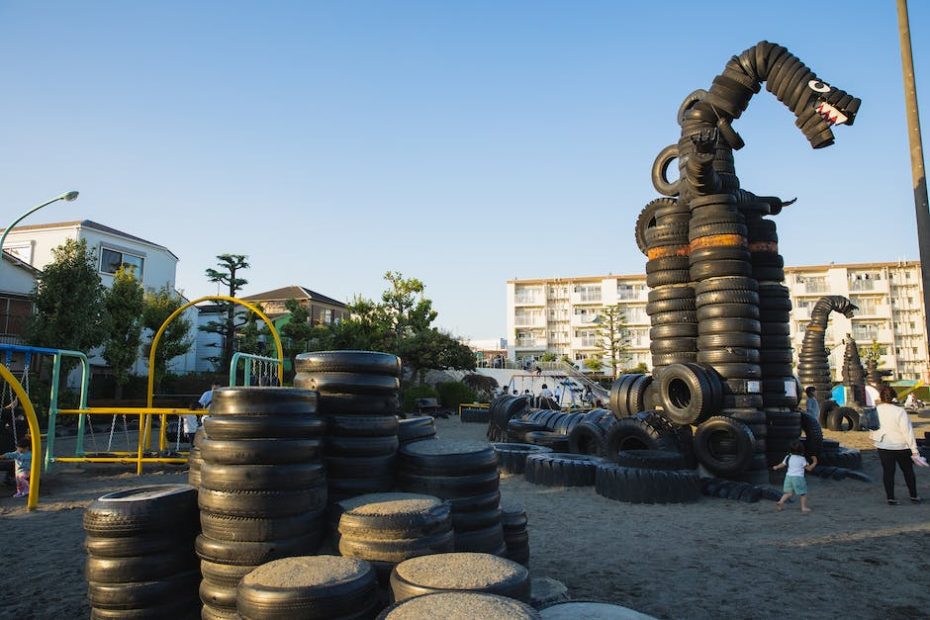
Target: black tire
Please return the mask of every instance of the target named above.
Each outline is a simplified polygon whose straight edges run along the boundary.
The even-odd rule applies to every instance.
[[[475,423],[486,424],[490,422],[490,413],[489,409],[466,408],[461,411],[460,417],[461,423]]]
[[[388,540],[357,539],[344,535],[339,538],[338,546],[339,554],[344,557],[353,557],[371,562],[393,564],[415,557],[427,555],[451,553],[455,548],[455,538],[456,534],[448,524],[447,529],[441,532],[410,539]]]
[[[624,417],[632,414],[627,408],[629,390],[634,381],[642,375],[632,374],[624,374],[619,377],[612,383],[610,391],[610,408],[616,417]]]
[[[729,347],[750,348],[759,349],[761,345],[761,339],[758,334],[735,332],[728,333],[700,335],[697,339],[698,350],[721,349]]]
[[[666,339],[660,339],[652,340],[650,344],[650,353],[657,354],[687,352],[697,352],[696,341],[694,338],[668,338]]]
[[[326,503],[327,491],[326,484],[317,487],[295,491],[256,492],[240,493],[217,491],[201,488],[198,494],[198,500],[201,510],[221,515],[250,518],[276,518],[287,517],[303,513],[314,513],[323,509]]]
[[[652,327],[649,332],[650,340],[657,339],[677,338],[686,337],[696,337],[698,334],[698,325],[694,323],[670,323]]]
[[[238,587],[237,606],[239,614],[246,618],[322,617],[331,618],[372,618],[381,606],[377,599],[377,582],[375,570],[370,563],[358,559],[329,556],[289,558],[275,561],[258,568],[241,581]],[[302,574],[301,585],[294,585],[291,580],[293,574]]]
[[[679,151],[677,143],[666,147],[660,151],[653,163],[651,175],[653,184],[658,193],[670,197],[677,196],[679,192],[680,179],[673,182],[668,180],[667,175],[668,170],[671,164],[679,155]]]
[[[197,584],[200,578],[200,571],[192,570],[159,580],[139,583],[122,583],[88,582],[88,598],[92,607],[105,610],[131,610],[156,607],[165,601],[181,598],[196,601],[197,595]]]
[[[85,577],[88,582],[106,583],[110,584],[162,580],[196,568],[196,559],[189,549],[182,549],[143,556],[123,557],[117,558],[88,556],[85,566]]]
[[[237,592],[236,585],[218,583],[214,582],[208,578],[204,578],[200,583],[199,592],[199,596],[202,602],[212,608],[227,610],[235,614]]]
[[[399,431],[399,419],[393,415],[382,415],[344,416],[334,415],[327,418],[328,434],[344,437],[358,436],[363,437],[375,437],[397,435]]]
[[[400,358],[392,354],[366,351],[350,351],[323,351],[304,353],[297,356],[295,363],[296,372],[337,372],[382,374],[399,377],[402,369]]]
[[[311,555],[316,552],[322,537],[322,528],[306,534],[292,538],[268,541],[224,541],[208,538],[202,535],[197,537],[195,547],[197,555],[203,560],[219,564],[246,565],[257,566],[276,559],[305,555]]]
[[[320,459],[320,439],[257,439],[217,440],[208,438],[203,440],[200,449],[202,458],[205,464],[228,465],[249,465],[259,463],[271,465],[301,464]]]
[[[210,415],[246,415],[250,416],[273,415],[286,415],[311,416],[316,413],[318,400],[316,392],[308,390],[274,387],[226,387],[213,390],[210,411]]]
[[[697,351],[691,351],[689,352],[680,352],[665,354],[652,354],[653,370],[656,374],[661,374],[659,371],[672,364],[683,364],[696,362],[697,358]]]
[[[706,261],[693,264],[690,268],[689,275],[692,281],[704,281],[712,278],[733,277],[744,277],[752,275],[753,271],[752,265],[748,262],[740,260],[716,260],[714,261]]]
[[[601,458],[595,456],[572,454],[549,453],[532,455],[527,458],[524,475],[528,482],[541,485],[562,487],[573,486],[593,486],[596,466],[602,462]]]
[[[363,437],[357,436],[343,437],[331,435],[325,439],[325,451],[328,456],[361,457],[373,457],[394,455],[401,442],[397,436]]]
[[[757,306],[748,304],[716,304],[703,306],[696,311],[696,317],[698,321],[721,318],[745,318],[759,320],[760,311]]]
[[[620,501],[635,503],[682,503],[696,501],[700,496],[700,479],[696,472],[689,470],[662,470],[629,468],[610,463],[599,465],[596,471],[595,489],[598,495]]]
[[[482,441],[435,440],[428,442],[418,442],[404,446],[399,452],[399,465],[406,472],[419,472],[434,475],[453,475],[497,470],[498,462],[497,454],[492,446]]]
[[[492,471],[473,474],[453,476],[440,476],[409,473],[402,470],[397,473],[397,487],[403,491],[413,493],[420,493],[450,500],[482,496],[497,492],[499,488],[499,473],[496,469]],[[456,510],[454,501],[452,510]]]
[[[641,375],[630,385],[627,394],[627,410],[633,415],[650,408],[646,401],[646,397],[647,393],[654,382],[652,375]]]
[[[526,458],[532,454],[547,453],[551,452],[551,448],[536,445],[517,443],[492,443],[491,445],[497,454],[500,470],[506,473],[513,474],[524,474]]]
[[[568,437],[557,432],[541,431],[532,431],[525,434],[525,438],[528,443],[535,445],[549,447],[555,452],[567,452],[569,448]]]
[[[183,485],[153,485],[107,494],[90,503],[83,513],[83,526],[86,534],[104,537],[114,537],[143,535],[162,530],[182,532],[196,528],[197,516],[197,490],[190,486]]]
[[[194,536],[194,530],[192,528],[189,532],[177,537],[173,531],[170,536],[165,531],[130,536],[108,537],[87,535],[84,541],[84,547],[88,554],[97,557],[108,557],[112,558],[129,557],[165,552],[178,549],[178,540],[186,540],[192,543]]]
[[[485,554],[467,553],[456,553],[439,556],[431,556],[411,559],[397,565],[391,573],[390,584],[394,599],[400,601],[440,592],[459,591],[479,592],[498,595],[522,601],[530,601],[530,583],[527,569],[509,560]]]
[[[621,450],[615,456],[617,465],[625,467],[643,469],[672,470],[686,469],[685,459],[681,453],[667,450]]]
[[[694,311],[696,307],[694,298],[680,298],[676,299],[667,299],[646,303],[646,311],[647,315],[651,315],[661,313],[689,311]]]
[[[699,308],[707,305],[728,304],[741,304],[758,305],[759,301],[759,297],[757,292],[746,290],[724,290],[695,295],[695,307]]]
[[[314,417],[294,416],[230,416],[221,415],[217,416],[207,416],[204,420],[204,428],[211,439],[216,440],[232,440],[262,438],[269,439],[289,439],[312,438],[320,437],[325,433],[326,425],[322,419]],[[198,442],[198,446],[206,437],[201,437]]]
[[[323,510],[313,513],[301,513],[292,517],[255,519],[217,515],[202,510],[200,517],[203,535],[212,539],[234,542],[244,542],[287,539],[306,535],[323,527]]]
[[[743,318],[717,318],[713,319],[706,319],[700,322],[698,326],[700,335],[705,335],[723,333],[739,332],[756,334],[760,333],[761,326],[760,322],[753,319]]]
[[[304,464],[274,465],[227,465],[205,464],[201,471],[201,487],[218,491],[242,492],[257,491],[282,491],[304,489],[326,484],[323,466],[319,463],[306,463]]]
[[[373,472],[389,472],[394,470],[397,459],[396,455],[386,455],[373,457],[344,457],[328,456],[323,459],[326,467],[326,471],[328,479],[341,478],[370,478]],[[415,444],[406,444],[410,446]]]
[[[829,430],[842,432],[849,431],[858,431],[860,427],[860,417],[859,412],[850,407],[840,407],[830,412],[827,421],[827,427]]]
[[[606,443],[606,431],[604,427],[596,423],[583,421],[576,426],[568,436],[569,442],[569,449],[571,453],[595,456],[604,456]]]
[[[753,458],[755,451],[755,438],[747,425],[728,417],[715,416],[699,425],[694,436],[694,451],[699,462],[713,473],[720,475],[736,475],[746,470]]]
[[[646,275],[646,285],[651,288],[660,287],[667,287],[675,285],[686,284],[690,282],[692,278],[691,278],[689,270],[679,270],[659,271]]]
[[[435,437],[436,433],[434,418],[431,416],[417,416],[400,420],[397,432],[397,436],[400,443],[404,444],[416,441]]]
[[[663,312],[655,313],[650,316],[650,323],[654,326],[671,323],[693,323],[697,321],[697,316],[695,311],[691,310],[692,311],[685,311]]]
[[[737,246],[726,246],[720,247],[711,246],[694,249],[689,256],[691,267],[700,263],[722,260],[736,260],[748,264],[752,255],[746,248]]]
[[[319,409],[322,415],[394,415],[400,410],[400,401],[396,396],[386,395],[368,395],[344,393],[340,394],[319,394]],[[295,387],[300,387],[301,379],[299,374],[294,379]]]
[[[613,459],[615,454],[621,450],[629,450],[638,449],[673,450],[677,449],[677,439],[670,427],[666,427],[660,424],[657,419],[658,415],[654,412],[643,412],[635,416],[619,419],[611,425],[607,432],[606,441],[606,458]]]
[[[530,432],[539,431],[546,431],[549,429],[544,424],[527,421],[515,418],[510,420],[507,424],[506,434],[513,442],[526,442],[526,434]]]
[[[350,372],[316,372],[301,373],[300,387],[317,391],[323,394],[362,394],[395,396],[400,388],[400,379],[394,375]]]
[[[760,357],[760,350],[751,348],[728,347],[724,349],[714,349],[697,352],[697,361],[701,363],[714,365],[721,364],[743,363],[758,364]]]
[[[710,382],[716,380],[698,367],[681,364],[673,364],[663,369],[659,376],[658,394],[665,415],[675,424],[690,424],[707,417],[719,406],[720,402],[715,397],[716,392]]]
[[[672,299],[689,299],[694,297],[694,290],[692,286],[688,285],[681,285],[679,286],[668,286],[650,290],[647,295],[647,302],[654,302]],[[671,266],[660,270],[667,270],[671,269],[676,270],[688,270],[688,257],[668,257],[660,260],[666,261],[675,260],[685,260],[683,266],[674,266],[676,263],[667,263]],[[659,261],[650,261],[651,264]],[[654,271],[659,271],[659,269],[654,269]],[[649,272],[647,267],[647,273]]]

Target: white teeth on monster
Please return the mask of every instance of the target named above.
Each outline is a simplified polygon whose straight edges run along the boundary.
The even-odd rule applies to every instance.
[[[844,124],[848,121],[848,117],[831,105],[825,102],[821,102],[817,107],[816,110],[829,125],[839,125]]]

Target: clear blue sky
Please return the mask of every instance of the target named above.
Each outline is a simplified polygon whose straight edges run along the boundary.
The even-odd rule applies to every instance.
[[[807,2],[439,2],[208,2],[150,1],[0,2],[0,226],[49,196],[80,189],[81,200],[49,207],[29,223],[89,218],[168,246],[180,257],[177,285],[190,297],[216,292],[202,274],[220,252],[247,254],[252,262],[244,295],[295,283],[338,298],[380,295],[386,269],[423,279],[443,327],[472,338],[504,337],[506,279],[643,272],[645,260],[632,242],[634,217],[655,194],[649,171],[656,153],[679,137],[674,116],[685,94],[708,85],[730,57],[763,39],[784,45],[827,81],[864,100],[855,127],[839,127],[835,146],[814,152],[793,123],[793,116],[764,90],[735,125],[748,145],[735,155],[743,188],[800,199],[778,219],[781,250],[789,264],[916,259],[917,252],[895,1],[861,0],[830,5]],[[930,2],[911,1],[911,28],[925,131],[930,137]]]

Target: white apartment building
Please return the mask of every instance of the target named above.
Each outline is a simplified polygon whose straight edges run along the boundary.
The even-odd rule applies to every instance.
[[[849,297],[861,309],[852,320],[833,312],[826,335],[827,348],[835,348],[830,363],[842,367],[842,341],[848,333],[862,346],[876,341],[883,351],[881,368],[891,370],[897,379],[928,379],[928,359],[919,262],[890,262],[796,267],[786,268],[786,281],[793,303],[791,333],[797,352],[813,306],[820,297],[831,294]],[[650,367],[649,336],[650,322],[645,310],[648,291],[644,274],[540,279],[520,279],[507,281],[507,311],[508,357],[513,360],[537,359],[547,351],[579,362],[595,355],[598,330],[597,317],[604,306],[622,304],[630,342],[629,357],[622,366],[631,367],[643,363]]]

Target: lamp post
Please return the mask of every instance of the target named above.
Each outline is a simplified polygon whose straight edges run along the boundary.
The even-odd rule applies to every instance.
[[[62,200],[70,202],[78,198],[79,192],[75,191],[71,191],[60,195],[31,209],[23,214],[4,230],[2,236],[0,236],[0,252],[2,252],[3,244],[10,231],[21,221],[30,215],[42,208],[49,205]],[[2,270],[3,261],[0,258],[0,270]]]

